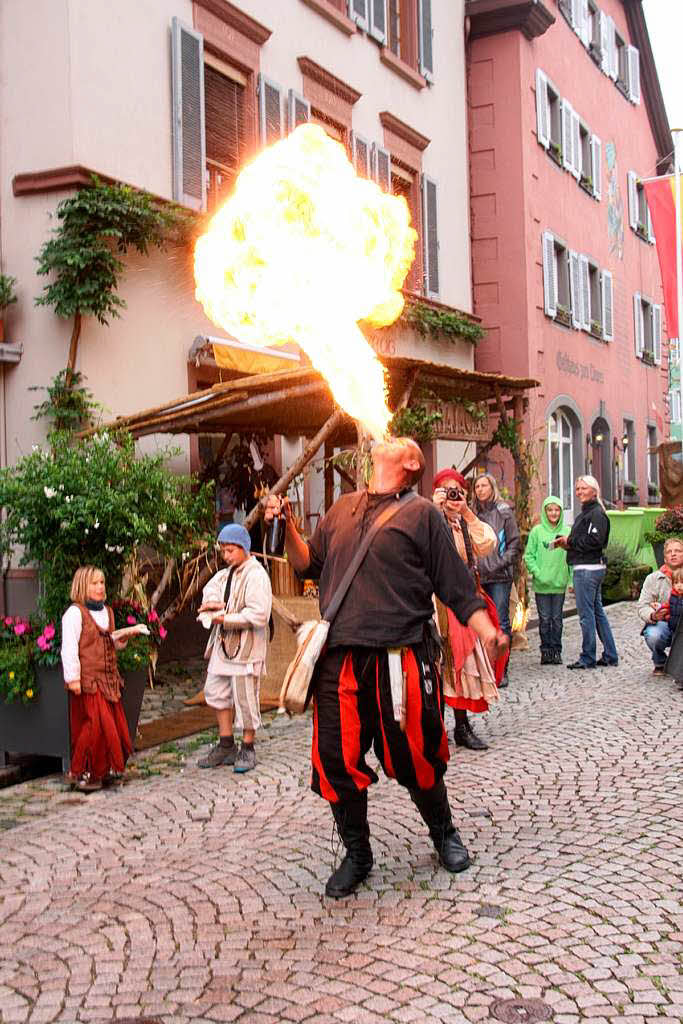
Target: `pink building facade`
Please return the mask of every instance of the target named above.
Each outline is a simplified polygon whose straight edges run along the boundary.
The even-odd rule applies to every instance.
[[[658,504],[657,459],[651,448],[667,434],[668,347],[657,256],[641,180],[667,169],[673,147],[639,0],[546,0],[533,5],[505,0],[472,0],[467,4],[469,43],[468,81],[474,307],[489,332],[477,349],[476,368],[535,378],[542,383],[529,397],[525,435],[538,443],[540,490],[559,494],[570,517],[574,506],[573,480],[586,471],[599,478],[605,498],[617,504]],[[512,464],[496,460],[495,450],[491,466],[513,492]]]

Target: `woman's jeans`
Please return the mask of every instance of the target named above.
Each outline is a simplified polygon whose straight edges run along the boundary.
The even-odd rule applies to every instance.
[[[587,667],[594,667],[596,663],[596,629],[603,646],[605,660],[610,663],[617,664],[618,656],[612,632],[602,604],[601,589],[606,570],[602,568],[597,570],[575,569],[573,575],[576,604],[582,632],[582,649],[579,661]]]
[[[560,653],[562,649],[563,608],[565,597],[565,592],[559,593],[536,593],[535,597],[539,623],[539,631],[541,652],[549,654],[554,652]]]
[[[509,604],[512,585],[512,581],[506,582],[492,582],[483,584],[483,588],[488,595],[492,600],[496,607],[501,630],[510,638],[512,633],[509,612]]]

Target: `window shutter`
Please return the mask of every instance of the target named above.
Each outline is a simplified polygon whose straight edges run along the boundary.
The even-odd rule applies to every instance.
[[[602,307],[602,321],[603,339],[608,341],[613,339],[613,280],[611,272],[603,270],[601,275]]]
[[[644,350],[644,321],[642,301],[640,293],[636,292],[633,297],[635,353],[638,358],[642,357]]]
[[[579,254],[573,251],[569,251],[570,290],[570,295],[572,324],[574,328],[581,329],[583,322],[583,311],[582,294],[580,280]]]
[[[428,81],[433,81],[433,40],[432,17],[432,5],[431,0],[419,0],[418,21],[419,36],[420,72]]]
[[[571,105],[568,101],[563,99],[561,102],[561,125],[563,166],[569,171],[573,172],[574,161],[573,156],[572,113],[572,109]]]
[[[423,206],[422,215],[424,266],[424,289],[427,297],[438,297],[439,291],[439,267],[438,263],[439,251],[437,217],[437,183],[423,174],[422,179],[422,202]]]
[[[601,70],[608,76],[610,72],[609,26],[608,23],[608,17],[603,11],[599,11],[599,34],[601,58]]]
[[[582,307],[582,321],[581,326],[583,330],[590,331],[592,319],[591,306],[589,261],[586,255],[579,255],[579,270],[580,288]]]
[[[280,139],[283,133],[282,112],[282,98],[280,86],[266,78],[263,74],[259,74],[258,81],[258,90],[260,137],[262,145],[268,145]]]
[[[580,37],[584,46],[588,48],[590,45],[591,40],[590,35],[590,24],[589,15],[588,0],[581,0],[580,6],[581,16],[581,26]]]
[[[608,43],[609,69],[608,73],[611,78],[616,81],[618,77],[619,68],[618,65],[618,57],[616,41],[616,29],[614,21],[612,17],[608,16],[607,22],[608,26]]]
[[[594,134],[591,139],[591,173],[593,184],[593,193],[596,199],[601,200],[601,192],[602,144],[600,139]]]
[[[288,125],[290,133],[301,124],[310,120],[310,111],[311,107],[310,102],[290,88],[288,96]]]
[[[368,23],[368,0],[349,0],[349,17],[360,27],[367,31],[369,26]]]
[[[647,208],[647,226],[648,242],[653,245],[656,243],[650,211],[649,212],[649,205]]]
[[[551,232],[545,231],[542,236],[543,266],[544,304],[545,313],[550,317],[554,318],[557,312],[557,269],[555,257],[555,246],[554,237]]]
[[[637,230],[638,224],[638,204],[637,185],[638,175],[633,171],[629,171],[627,176],[629,223],[632,230]]]
[[[387,193],[391,193],[391,159],[389,151],[373,143],[372,150],[372,162],[373,176],[382,191]]]
[[[351,147],[352,162],[358,176],[366,178],[371,178],[370,151],[370,145],[368,141],[356,133],[352,131],[350,139]]]
[[[581,0],[571,0],[570,14],[571,16],[571,24],[576,34],[580,36],[581,28]]]
[[[173,171],[173,199],[195,210],[206,210],[206,153],[204,95],[203,36],[182,23],[178,18],[173,17],[171,27]]]
[[[386,0],[369,0],[370,4],[370,32],[371,36],[381,43],[386,44],[387,37],[386,30]]]
[[[660,304],[653,304],[651,308],[652,316],[653,351],[655,363],[660,365],[661,363],[662,308]]]
[[[579,180],[582,172],[582,152],[580,126],[580,119],[576,111],[572,110],[571,121],[573,152],[573,165],[572,172],[576,179]]]
[[[549,148],[550,138],[550,111],[548,95],[548,80],[546,75],[541,69],[537,69],[536,74],[536,102],[537,124],[537,138],[539,143],[547,149]]]
[[[630,100],[635,104],[639,104],[641,96],[640,84],[639,51],[636,47],[629,45],[627,49],[628,87],[628,92]]]

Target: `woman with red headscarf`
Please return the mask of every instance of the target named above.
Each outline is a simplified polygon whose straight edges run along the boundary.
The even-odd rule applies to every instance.
[[[437,614],[439,629],[444,641],[444,700],[454,709],[455,719],[454,741],[457,745],[476,750],[487,749],[487,744],[473,731],[467,712],[481,713],[488,710],[489,703],[498,699],[497,684],[503,676],[507,655],[492,666],[475,633],[460,623],[450,610],[437,601]],[[492,528],[477,517],[467,504],[467,485],[464,477],[452,467],[438,472],[433,480],[433,501],[442,511],[451,529],[458,554],[474,573],[476,560],[492,552],[496,545],[496,537]],[[479,588],[482,596],[487,602],[490,617],[497,629],[499,625],[494,603]]]

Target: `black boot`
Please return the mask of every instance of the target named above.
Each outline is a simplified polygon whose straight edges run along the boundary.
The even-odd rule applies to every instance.
[[[327,896],[337,899],[350,895],[367,876],[372,868],[373,858],[369,838],[370,833],[367,818],[367,793],[363,792],[356,799],[330,805],[341,838],[347,852],[341,863],[327,881],[325,892]]]
[[[562,665],[562,659],[561,650],[555,650],[553,653],[553,663],[557,665]]]
[[[462,710],[455,710],[455,727],[453,737],[457,746],[463,746],[469,749],[476,750],[484,750],[488,749],[488,745],[482,740],[476,734],[473,730],[466,711]]]
[[[541,652],[541,665],[546,665],[554,663],[553,651],[543,650]]]
[[[429,829],[430,835],[438,854],[441,863],[449,872],[461,872],[471,865],[469,855],[463,844],[459,834],[453,825],[447,792],[442,778],[431,790],[409,789],[411,798]]]

